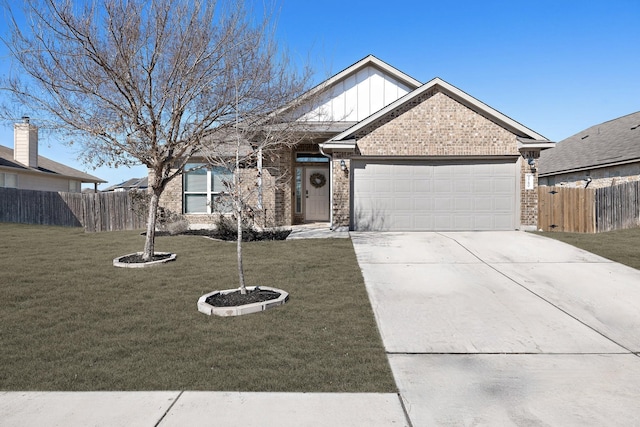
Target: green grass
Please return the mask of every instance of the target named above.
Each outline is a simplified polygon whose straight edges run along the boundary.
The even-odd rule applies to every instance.
[[[590,234],[555,232],[537,233],[543,236],[556,239],[601,256],[640,270],[640,259],[639,255],[640,241],[640,228],[633,229],[620,230],[603,233]]]
[[[112,267],[112,258],[142,249],[144,241],[137,231],[87,234],[78,229],[0,223],[0,390],[193,390],[333,392],[396,392],[396,388],[380,338],[350,239],[339,239],[256,242],[244,244],[247,284],[279,287],[290,293],[291,300],[283,306],[257,314],[230,318],[210,317],[197,312],[197,300],[203,293],[237,287],[235,245],[194,236],[158,237],[155,250],[177,252],[177,261],[146,269],[127,269]]]

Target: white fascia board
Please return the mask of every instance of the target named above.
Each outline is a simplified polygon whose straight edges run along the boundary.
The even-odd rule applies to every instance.
[[[349,139],[351,140],[346,140],[338,142],[327,142],[319,144],[322,150],[326,152],[351,152],[355,151],[356,145],[356,139]]]
[[[530,149],[535,150],[541,150],[555,148],[556,144],[555,142],[548,141],[532,140],[528,140],[520,138],[517,138],[517,147],[519,151]]]
[[[340,72],[319,85],[316,87],[328,87],[343,79],[361,69],[369,65],[373,65],[400,81],[414,88],[418,88],[424,84],[372,55],[368,55],[368,56],[359,61]]]

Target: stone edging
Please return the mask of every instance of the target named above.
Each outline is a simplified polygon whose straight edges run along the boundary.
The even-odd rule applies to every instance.
[[[170,254],[170,257],[164,259],[142,263],[128,263],[122,262],[119,260],[127,256],[136,255],[142,255],[142,251],[130,254],[124,255],[113,259],[113,264],[115,267],[130,268],[143,268],[153,266],[164,263],[168,262],[173,261],[177,258],[177,254],[173,253],[165,252],[155,252],[156,255],[165,255]]]
[[[273,291],[281,294],[278,298],[266,301],[242,305],[240,306],[218,307],[213,306],[205,302],[209,296],[219,293],[229,293],[239,290],[235,289],[220,290],[211,292],[200,297],[197,304],[198,308],[198,311],[208,315],[214,315],[226,317],[229,316],[236,316],[254,313],[262,311],[282,305],[288,300],[290,294],[280,289],[263,286],[259,286],[260,289]],[[253,290],[257,287],[246,287],[249,291]]]

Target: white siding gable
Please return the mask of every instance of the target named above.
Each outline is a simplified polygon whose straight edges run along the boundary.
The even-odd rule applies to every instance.
[[[320,100],[317,107],[302,117],[306,120],[315,121],[339,121],[355,122],[360,121],[390,104],[411,91],[410,87],[373,66],[367,66],[335,83],[332,87]]]

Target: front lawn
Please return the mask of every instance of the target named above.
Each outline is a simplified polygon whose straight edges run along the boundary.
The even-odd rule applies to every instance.
[[[350,239],[338,239],[255,242],[244,244],[247,284],[279,287],[290,293],[291,299],[286,305],[258,314],[229,318],[210,317],[197,312],[197,300],[203,293],[237,286],[234,244],[193,236],[158,237],[155,250],[177,252],[177,261],[148,269],[125,269],[112,267],[112,258],[142,249],[144,241],[138,232],[85,233],[78,229],[0,223],[0,390],[203,390],[236,391],[358,392],[396,392],[395,387]]]
[[[640,270],[640,228],[619,230],[603,233],[592,234],[553,232],[537,233],[543,236],[556,239],[612,260]]]

